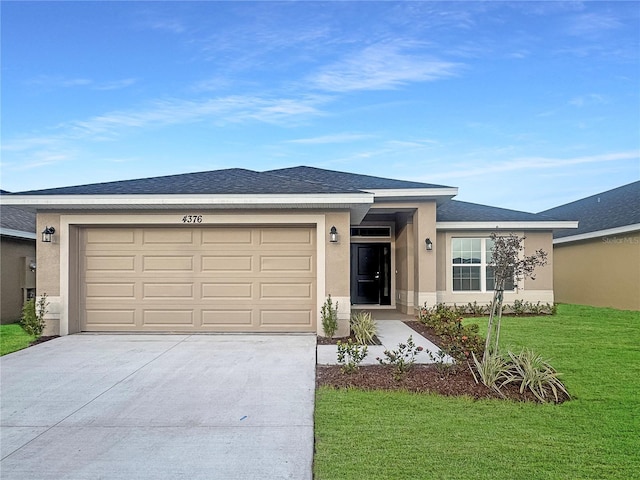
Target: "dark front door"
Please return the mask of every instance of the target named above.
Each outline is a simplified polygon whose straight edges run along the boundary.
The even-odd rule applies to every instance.
[[[391,295],[391,248],[389,243],[374,243],[370,244],[354,243],[351,247],[351,300],[353,304],[367,304],[390,305]]]

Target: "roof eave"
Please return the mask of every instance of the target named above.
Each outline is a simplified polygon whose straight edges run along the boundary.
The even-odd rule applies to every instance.
[[[321,194],[219,194],[215,195],[205,194],[179,195],[135,195],[131,194],[111,195],[14,195],[1,199],[1,204],[17,206],[30,211],[75,210],[151,210],[200,209],[264,209],[268,208],[281,209],[350,209],[353,220],[361,221],[374,202],[374,195],[370,193],[359,192],[355,193]]]
[[[444,222],[436,222],[436,229],[439,230],[549,230],[575,228],[579,227],[577,221],[554,221],[544,220],[542,221],[466,221]]]
[[[4,236],[28,240],[36,240],[37,236],[35,232],[30,232],[12,229],[0,227],[0,236]]]
[[[573,235],[557,238],[552,241],[554,245],[598,238],[627,233],[634,231],[640,231],[640,223],[625,226],[589,232],[581,234]]]
[[[454,187],[444,187],[440,188],[418,188],[396,189],[363,189],[364,192],[372,193],[375,197],[376,202],[395,201],[423,201],[434,200],[439,204],[449,200],[458,194],[458,188]]]

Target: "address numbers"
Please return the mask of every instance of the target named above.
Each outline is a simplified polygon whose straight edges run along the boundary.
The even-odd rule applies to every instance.
[[[203,215],[184,215],[182,218],[182,223],[189,224],[198,223],[202,223],[203,219]]]

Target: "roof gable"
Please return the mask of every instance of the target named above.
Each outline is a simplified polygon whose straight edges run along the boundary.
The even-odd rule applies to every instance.
[[[579,220],[579,227],[575,230],[560,230],[554,233],[554,238],[558,238],[586,234],[594,232],[633,225],[640,224],[640,180],[614,189],[597,194],[541,212],[541,214],[553,216],[557,218]]]

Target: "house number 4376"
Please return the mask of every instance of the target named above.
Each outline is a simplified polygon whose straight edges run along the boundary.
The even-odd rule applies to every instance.
[[[182,223],[202,223],[203,219],[202,215],[186,215],[182,217]]]

